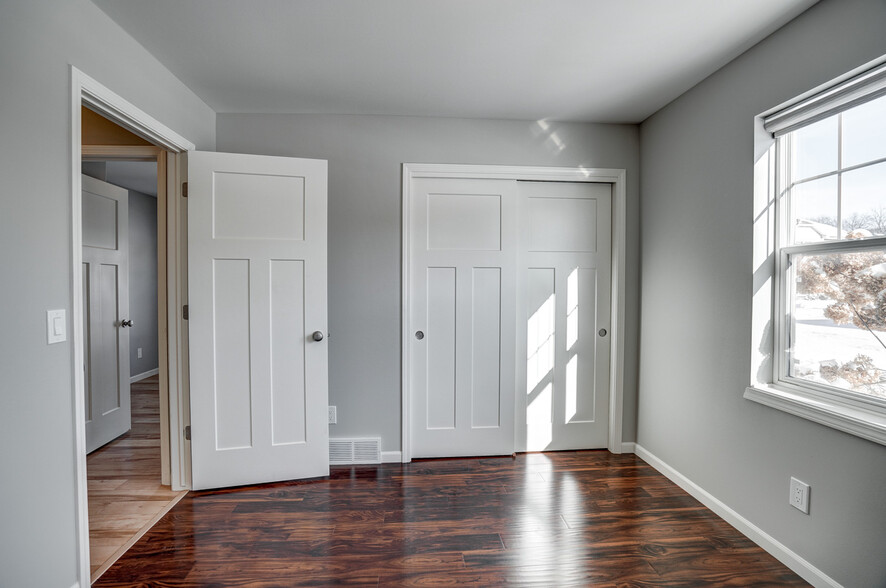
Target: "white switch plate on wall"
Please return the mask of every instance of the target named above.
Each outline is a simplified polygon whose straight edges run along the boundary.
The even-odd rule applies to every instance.
[[[47,310],[46,314],[47,328],[47,343],[52,344],[66,341],[66,312],[63,308],[56,310]]]

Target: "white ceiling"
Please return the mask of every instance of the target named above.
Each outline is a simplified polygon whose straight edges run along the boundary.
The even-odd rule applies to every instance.
[[[106,181],[113,184],[151,196],[157,197],[157,163],[150,161],[107,161],[106,166]]]
[[[408,115],[602,122],[640,122],[815,3],[814,0],[153,0],[93,0],[217,112],[271,112]]]
[[[157,163],[152,161],[122,161],[113,160],[109,161],[95,161],[83,162],[83,172],[90,176],[98,178],[121,187],[155,197],[157,196]]]

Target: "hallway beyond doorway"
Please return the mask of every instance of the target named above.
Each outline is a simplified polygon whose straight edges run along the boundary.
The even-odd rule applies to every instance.
[[[168,486],[161,486],[159,388],[158,375],[131,384],[132,426],[130,431],[87,456],[90,546],[90,574],[93,582],[187,492],[172,492]]]

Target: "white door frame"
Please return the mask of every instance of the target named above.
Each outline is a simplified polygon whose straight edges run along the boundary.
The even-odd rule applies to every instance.
[[[177,154],[196,149],[195,145],[75,67],[71,65],[71,166],[72,188],[71,196],[72,228],[72,329],[71,336],[74,401],[74,446],[76,467],[77,545],[79,564],[79,585],[85,588],[90,585],[87,476],[85,446],[85,425],[83,361],[82,263],[81,188],[81,105],[85,106],[169,152],[167,171],[167,268],[167,336],[169,371],[169,405],[171,481],[173,490],[187,489],[189,473],[185,468],[187,454],[182,435],[181,416],[187,414],[182,366],[186,347],[183,343],[184,326],[179,312],[184,284],[182,269],[181,208],[177,194],[181,171]]]
[[[410,342],[409,318],[412,314],[409,293],[411,259],[409,253],[410,186],[413,178],[444,178],[526,180],[562,182],[591,182],[612,184],[612,264],[611,321],[610,400],[608,450],[613,453],[622,453],[622,431],[623,409],[625,308],[624,304],[626,264],[626,171],[622,169],[571,167],[550,167],[404,163],[402,171],[402,224],[401,361],[401,449],[403,463],[411,461],[412,453],[409,388]]]

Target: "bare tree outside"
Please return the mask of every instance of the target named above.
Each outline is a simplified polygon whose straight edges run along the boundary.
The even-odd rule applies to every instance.
[[[855,212],[842,218],[843,230],[849,232],[861,229],[871,230],[868,228],[871,223],[871,219],[869,214],[863,214]]]
[[[843,230],[847,232],[855,231],[860,229],[870,231],[872,235],[886,235],[886,207],[878,207],[866,213],[853,213],[843,218]],[[838,222],[835,217],[823,215],[807,219],[813,222],[836,227]]]
[[[868,226],[864,227],[871,231],[872,233],[880,235],[886,234],[886,207],[881,206],[871,211],[868,215]]]

